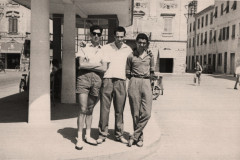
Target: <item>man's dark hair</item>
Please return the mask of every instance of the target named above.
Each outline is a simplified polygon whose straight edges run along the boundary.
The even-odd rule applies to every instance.
[[[52,65],[58,67],[59,67],[59,63],[57,59],[53,59],[52,61]]]
[[[124,32],[124,37],[126,35],[126,31],[124,27],[120,26],[118,26],[114,31],[114,35],[116,35],[116,32]]]
[[[136,40],[137,41],[140,39],[144,39],[148,42],[146,43],[149,43],[149,40],[147,35],[143,33],[141,33],[137,35]]]
[[[90,33],[93,33],[93,31],[99,29],[102,34],[103,28],[97,25],[94,25],[90,27]]]

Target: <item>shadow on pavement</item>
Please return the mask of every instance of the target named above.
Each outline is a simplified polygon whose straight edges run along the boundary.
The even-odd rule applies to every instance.
[[[23,92],[21,93],[20,93],[8,96],[0,99],[0,123],[25,122],[27,122],[28,116],[28,110],[27,93]]]
[[[19,93],[2,98],[0,98],[0,123],[9,123],[24,122],[28,122],[28,96],[27,92],[21,92],[23,93]],[[78,109],[77,104],[62,104],[58,102],[53,106],[52,104],[51,109],[51,120],[56,120],[73,118],[77,117],[78,112],[77,107]]]
[[[66,119],[73,118],[77,117],[79,111],[78,110],[78,105],[76,104],[63,104],[59,102],[54,102],[57,104],[51,106],[51,120],[57,120]]]
[[[76,128],[66,127],[68,128],[63,128],[58,130],[57,132],[59,133],[65,138],[69,140],[74,144],[78,143],[77,142],[76,140],[77,134],[77,128]],[[92,128],[91,131],[91,137],[96,140],[97,140],[99,135],[98,134],[98,129],[96,128]],[[113,129],[109,129],[109,134],[107,138],[111,140],[115,141],[114,129],[113,131]],[[129,139],[128,136],[129,138],[129,133],[125,132],[124,131],[123,137],[124,135],[124,138],[128,140]],[[86,128],[84,128],[83,131],[83,135],[87,134],[86,133]],[[84,139],[84,137],[81,138]]]
[[[226,75],[218,74],[220,75],[216,74],[210,74],[209,76],[216,78],[226,79],[229,80],[236,81],[236,77],[235,77],[232,75]]]

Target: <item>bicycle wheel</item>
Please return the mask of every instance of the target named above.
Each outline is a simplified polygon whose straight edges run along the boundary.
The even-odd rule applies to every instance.
[[[25,83],[24,80],[21,79],[19,86],[19,93],[23,92],[25,87]]]
[[[156,100],[157,98],[160,94],[160,91],[156,86],[153,90],[153,94],[152,92],[153,96],[153,100]]]

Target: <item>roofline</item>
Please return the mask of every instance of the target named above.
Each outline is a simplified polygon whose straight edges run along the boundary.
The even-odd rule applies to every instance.
[[[211,5],[206,8],[195,14],[194,16],[196,16],[196,17],[201,15],[206,12],[211,10],[214,9],[215,5]]]

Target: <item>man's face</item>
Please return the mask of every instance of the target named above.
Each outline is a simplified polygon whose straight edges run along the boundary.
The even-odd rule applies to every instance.
[[[101,29],[97,29],[93,30],[93,32],[91,34],[91,38],[93,42],[99,42],[100,40],[100,38],[102,34],[100,30]]]
[[[122,44],[124,39],[124,32],[116,32],[115,39],[115,43],[120,44]]]
[[[137,43],[136,41],[137,48],[138,50],[143,51],[147,49],[147,40],[145,39],[138,39]]]

